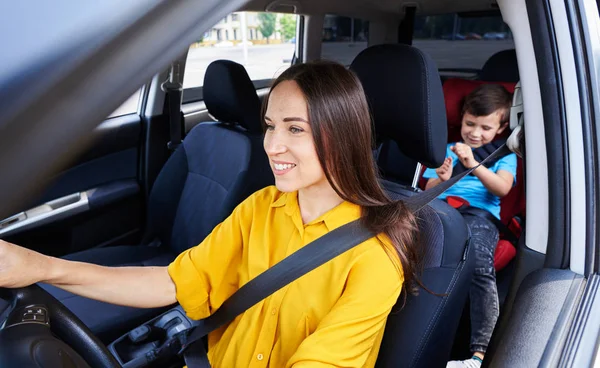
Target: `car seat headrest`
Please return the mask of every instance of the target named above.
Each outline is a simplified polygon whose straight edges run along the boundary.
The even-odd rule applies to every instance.
[[[516,52],[515,49],[509,49],[498,52],[490,57],[485,63],[481,70],[480,79],[485,81],[494,82],[511,82],[516,83],[519,79],[519,75]]]
[[[237,63],[227,60],[217,60],[209,64],[205,75],[203,89],[204,101],[209,113],[218,121],[229,124],[238,124],[252,132],[262,132],[261,120],[261,104],[255,88],[244,67]]]
[[[350,67],[356,73],[362,84],[373,115],[376,136],[378,141],[390,139],[396,142],[402,152],[407,156],[430,167],[439,167],[445,158],[447,138],[446,116],[440,78],[436,65],[430,57],[418,49],[407,45],[395,44],[387,44],[369,47],[356,56]]]

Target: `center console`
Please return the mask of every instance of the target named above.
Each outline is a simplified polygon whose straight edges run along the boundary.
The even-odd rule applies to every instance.
[[[149,321],[117,339],[107,347],[109,350],[123,367],[127,368],[150,367],[176,367],[181,368],[183,365],[183,361],[175,355],[179,348],[176,335],[196,325],[197,321],[190,320],[185,314],[181,306],[178,306]]]

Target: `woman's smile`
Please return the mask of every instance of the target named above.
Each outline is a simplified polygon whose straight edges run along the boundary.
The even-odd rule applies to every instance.
[[[274,174],[279,176],[283,175],[287,173],[296,167],[296,164],[287,162],[276,161],[272,161],[272,167]]]

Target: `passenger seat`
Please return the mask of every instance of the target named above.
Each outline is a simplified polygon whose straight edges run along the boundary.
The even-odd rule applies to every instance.
[[[487,60],[483,66],[479,76],[480,80],[491,82],[506,82],[517,83],[519,80],[519,74],[516,53],[516,49],[509,49],[500,51],[494,54]]]
[[[254,87],[243,66],[229,60],[219,60],[210,64],[207,69],[204,84],[204,98],[209,113],[220,121],[200,123],[192,129],[179,147],[168,160],[155,181],[149,199],[146,241],[139,245],[121,246],[89,250],[69,255],[66,259],[88,262],[108,266],[166,266],[182,251],[197,245],[251,193],[275,182],[262,146],[261,105]],[[99,337],[106,343],[157,314],[159,310],[138,309],[112,305],[81,297],[48,285],[43,286],[72,311]]]
[[[474,267],[468,229],[460,213],[445,203],[436,199],[418,213],[421,251],[424,257],[421,276],[421,282],[437,296],[421,288],[418,296],[407,295],[405,290],[389,316],[376,367],[444,367],[449,358],[454,338],[468,294]],[[374,121],[375,135],[380,142],[394,142],[404,155],[412,160],[432,166],[440,166],[444,160],[447,140],[446,121],[441,82],[436,65],[425,53],[408,45],[390,44],[369,47],[357,56],[350,67],[362,82]],[[410,186],[383,180],[382,184],[393,198],[401,199],[413,196],[414,192]],[[415,169],[409,167],[398,173],[408,178],[413,175]],[[406,294],[406,305],[402,300]]]

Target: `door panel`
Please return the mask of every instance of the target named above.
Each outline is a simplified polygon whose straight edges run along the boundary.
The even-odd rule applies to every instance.
[[[44,191],[22,207],[22,211],[0,223],[0,238],[52,255],[58,256],[94,247],[116,244],[125,244],[138,241],[143,223],[143,196],[138,182],[140,141],[142,124],[139,116],[131,114],[107,120],[93,131],[92,143],[89,149],[61,172],[54,176],[45,180]]]
[[[507,315],[503,315],[500,322],[503,326],[501,335],[497,333],[497,327],[485,360],[485,367],[533,367],[544,366],[549,362],[546,355],[554,353],[560,354],[570,323],[570,317],[579,303],[580,292],[586,280],[581,276],[569,270],[553,269],[541,269],[533,272],[526,277],[520,286],[511,309]]]

